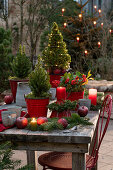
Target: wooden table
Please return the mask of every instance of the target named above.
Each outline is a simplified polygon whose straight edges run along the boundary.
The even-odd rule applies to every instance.
[[[94,133],[96,129],[96,126],[98,118],[98,114],[92,112],[91,114],[88,114],[88,118],[89,116],[91,123],[92,121],[94,125],[88,126],[78,126],[77,130],[71,131],[67,133],[65,130],[59,130],[50,132],[32,131],[24,129],[18,129],[15,127],[11,129],[6,130],[2,132],[0,132],[0,142],[9,140],[13,142],[13,143],[17,145],[17,148],[15,149],[22,150],[26,150],[27,152],[27,158],[28,164],[32,163],[36,164],[37,162],[37,158],[35,163],[35,151],[51,151],[68,152],[72,152],[72,170],[85,170],[85,153],[87,153],[89,149],[89,143],[90,145],[92,138],[93,140]],[[37,169],[37,167],[35,166],[36,168],[34,169]]]

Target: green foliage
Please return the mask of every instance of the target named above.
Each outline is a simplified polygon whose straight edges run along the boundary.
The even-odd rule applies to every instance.
[[[17,168],[16,167],[21,165],[21,160],[15,160],[15,161],[11,158],[14,153],[12,149],[14,149],[12,146],[11,142],[6,142],[0,145],[0,170],[6,170],[4,169],[11,170],[15,170],[13,169],[18,170],[29,170],[34,167],[30,165],[31,166],[26,165],[20,168],[15,169]]]
[[[29,74],[31,70],[31,63],[28,57],[27,57],[25,53],[25,49],[24,45],[22,49],[22,47],[20,44],[19,50],[16,57],[14,58],[12,64],[11,64],[14,76],[15,76],[20,79],[24,79],[24,78],[28,77]]]
[[[64,14],[63,15],[70,17],[72,16],[79,11],[80,11],[80,7],[78,6],[76,1],[70,0],[65,0],[61,1],[57,0],[46,0],[46,4],[48,5],[48,8],[41,9],[42,14],[47,17],[48,23],[48,27],[46,28],[45,29],[41,37],[40,45],[40,49],[42,52],[47,45],[48,43],[49,38],[48,40],[48,34],[50,34],[51,30],[51,29],[53,22],[56,22],[59,26],[60,27],[62,26],[65,20],[65,17],[62,16],[62,8],[65,8]]]
[[[63,40],[63,37],[59,30],[58,26],[54,21],[53,26],[51,30],[51,34],[49,36],[49,40],[48,47],[46,47],[42,54],[42,58],[45,65],[46,64],[49,68],[53,67],[58,66],[58,67],[63,69],[68,68],[69,64],[71,60],[71,58],[69,54],[68,55],[68,50],[66,48],[66,44]]]
[[[67,43],[67,47],[72,58],[72,61],[71,66],[74,70],[78,70],[85,73],[89,70],[92,70],[93,74],[94,74],[96,70],[97,72],[96,67],[93,67],[97,61],[97,59],[100,55],[100,50],[98,47],[98,41],[100,41],[101,33],[101,28],[100,26],[94,27],[93,25],[93,21],[97,21],[97,19],[87,15],[82,11],[82,19],[81,19],[77,16],[81,13],[79,11],[78,15],[76,12],[74,16],[68,17],[67,18],[67,26],[66,28],[62,28],[63,32],[64,39]],[[80,39],[79,42],[77,42],[77,37],[81,38]],[[88,52],[87,55],[85,55],[85,50],[89,51]],[[82,9],[82,6],[81,7]]]
[[[6,89],[8,85],[8,78],[11,73],[10,72],[11,67],[10,66],[10,61],[11,63],[13,58],[12,54],[11,45],[12,47],[11,32],[10,30],[5,30],[4,28],[0,28],[0,92]]]
[[[60,82],[60,86],[66,87],[66,91],[70,93],[73,92],[80,92],[84,91],[86,83],[87,84],[89,80],[89,79],[93,79],[89,77],[91,77],[90,70],[87,75],[87,76],[77,71],[75,75],[72,71],[72,73],[65,73],[64,76],[61,77]]]
[[[69,100],[65,100],[65,101],[61,103],[57,103],[55,102],[48,105],[48,107],[50,111],[57,111],[58,113],[69,110],[75,110],[77,105],[77,101],[72,101],[72,102]]]
[[[37,125],[37,130],[40,131],[47,131],[58,130],[62,130],[64,129],[63,125],[62,125],[57,122],[59,118],[55,117],[53,118],[48,118],[48,122],[46,122],[40,125]],[[65,118],[67,120],[68,124],[67,128],[65,129],[69,129],[77,125],[93,125],[89,120],[88,118],[84,117],[80,117],[78,114],[74,113],[70,116],[72,117],[62,117]],[[29,130],[30,128],[30,121],[29,119],[29,123],[27,127]]]
[[[31,72],[29,76],[29,85],[31,89],[32,93],[32,95],[30,96],[37,97],[48,97],[48,91],[50,88],[49,76],[45,69],[42,67],[41,62],[40,55],[38,58],[38,63],[35,68],[34,71]]]

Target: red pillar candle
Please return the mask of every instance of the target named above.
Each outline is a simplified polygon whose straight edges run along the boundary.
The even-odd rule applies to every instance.
[[[67,100],[66,99],[66,88],[64,87],[57,87],[56,91],[57,101]]]
[[[97,89],[89,89],[89,99],[91,100],[91,104],[96,105],[97,103]]]

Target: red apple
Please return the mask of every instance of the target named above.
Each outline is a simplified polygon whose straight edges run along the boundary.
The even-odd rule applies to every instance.
[[[60,74],[61,73],[61,69],[56,69],[52,71],[54,72],[52,73],[56,74]]]
[[[39,117],[37,120],[37,124],[40,125],[46,122],[48,122],[48,119],[45,117]]]
[[[27,118],[23,117],[18,117],[16,120],[16,124],[17,128],[22,129],[26,127],[28,123],[28,122]]]
[[[4,97],[4,100],[6,104],[11,104],[13,100],[13,96],[9,95],[8,95]]]
[[[88,112],[88,108],[85,106],[80,106],[78,109],[78,113],[81,117],[85,117],[86,116]]]
[[[58,121],[59,124],[63,125],[64,128],[66,128],[68,124],[67,120],[63,118],[60,118]]]

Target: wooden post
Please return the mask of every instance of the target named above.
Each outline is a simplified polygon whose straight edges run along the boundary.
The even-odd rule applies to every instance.
[[[38,161],[37,156],[37,152],[36,151],[32,151],[28,150],[26,151],[27,155],[27,164],[30,165],[35,165],[35,169],[36,170],[38,170],[37,163]],[[34,170],[34,167],[33,169],[33,170]],[[31,170],[32,170],[32,169],[31,169]]]
[[[85,162],[85,153],[72,153],[72,170],[85,170],[86,169]]]

